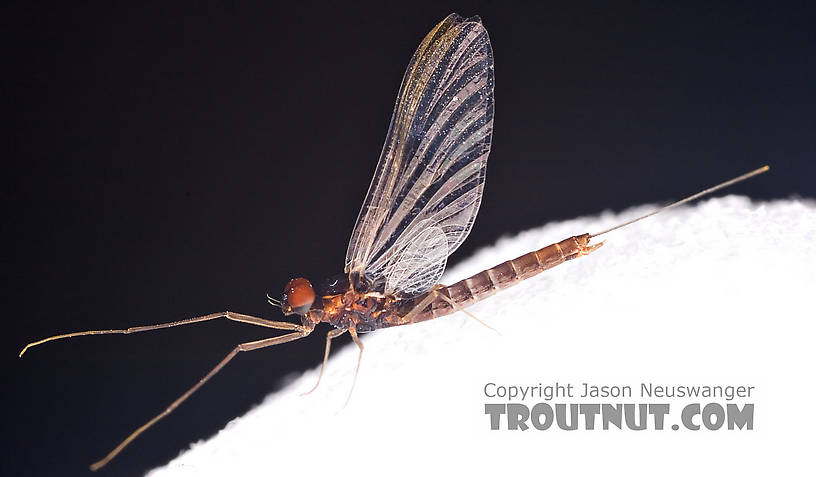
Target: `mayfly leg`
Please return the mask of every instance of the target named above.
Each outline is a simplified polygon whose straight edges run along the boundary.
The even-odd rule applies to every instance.
[[[256,350],[293,341],[307,336],[313,330],[296,324],[299,329],[295,332],[279,336],[240,344],[235,348],[201,379],[160,413],[134,431],[102,459],[92,464],[89,469],[95,471],[104,466],[120,453],[123,449],[141,434],[158,421],[169,414],[218,372],[240,352]]]
[[[476,316],[472,313],[460,306],[450,298],[439,290],[445,287],[438,285],[436,286],[439,288],[435,288],[432,292],[434,295],[440,298],[447,303],[456,311],[463,313],[480,324],[491,330],[500,336],[502,335],[498,330]]]
[[[321,381],[330,351],[332,339],[342,335],[347,331],[351,334],[352,339],[359,349],[358,359],[351,388],[347,398],[343,407],[343,409],[347,406],[353,393],[356,383],[360,368],[362,355],[364,348],[362,341],[359,338],[354,328],[349,328],[348,330],[342,329],[335,329],[328,332],[326,342],[323,361],[322,363],[317,381],[313,388],[308,391],[301,394],[302,397],[314,391],[319,385]]]
[[[128,334],[156,330],[208,321],[223,318],[234,321],[280,330],[294,331],[281,336],[241,344],[231,351],[228,355],[200,380],[155,417],[137,429],[118,445],[104,458],[89,467],[94,471],[104,466],[117,455],[132,441],[155,423],[170,413],[218,372],[235,356],[240,352],[254,350],[288,342],[304,337],[311,333],[312,328],[288,322],[273,321],[249,315],[225,311],[171,322],[139,326],[122,329],[94,330],[68,333],[49,337],[27,344],[19,354],[20,358],[29,348],[52,341],[80,336],[110,334]]]
[[[500,335],[499,331],[482,320],[452,299],[442,291],[449,288],[440,284],[436,284],[432,289],[424,300],[410,310],[402,319],[409,323],[416,318],[428,305],[432,306],[431,315],[434,313],[432,304],[439,299],[449,304],[454,311],[458,312],[460,311],[473,320]]]
[[[327,335],[325,348],[323,360],[321,366],[319,373],[318,379],[313,388],[308,391],[301,394],[300,396],[304,396],[311,393],[317,389],[321,381],[330,351],[332,339],[344,334],[347,330],[343,329],[335,329],[328,332]]]
[[[125,329],[119,329],[97,330],[75,332],[53,336],[29,343],[22,349],[18,356],[22,357],[25,352],[30,348],[52,341],[69,338],[91,335],[114,334],[128,334],[161,329],[203,322],[221,318],[227,318],[228,320],[256,325],[264,327],[282,330],[298,330],[303,326],[288,322],[273,321],[248,315],[226,311],[224,312],[214,313],[172,322],[132,327]]]
[[[358,358],[354,376],[351,389],[350,390],[347,399],[344,404],[343,409],[347,406],[350,400],[354,390],[359,372],[361,363],[361,360],[364,348],[362,341],[359,338],[357,334],[356,329],[352,327],[348,330],[355,344],[358,346],[359,350]]]

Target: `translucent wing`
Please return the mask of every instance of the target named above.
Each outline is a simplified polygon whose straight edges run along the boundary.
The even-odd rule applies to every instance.
[[[452,13],[428,33],[413,56],[404,76],[388,133],[375,174],[353,232],[346,257],[345,270],[355,282],[363,281],[372,289],[405,296],[424,292],[434,285],[444,270],[447,257],[462,243],[469,233],[480,205],[493,125],[493,57],[488,35],[478,17],[467,19]]]
[[[394,247],[394,259],[388,261],[384,275],[386,277],[385,290],[392,291],[397,290],[404,295],[411,295],[428,290],[435,284],[445,268],[448,252],[448,240],[441,228],[433,226],[426,227],[412,227],[408,233],[401,236]]]

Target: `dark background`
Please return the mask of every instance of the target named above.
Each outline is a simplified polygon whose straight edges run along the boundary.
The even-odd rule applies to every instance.
[[[87,467],[197,380],[237,343],[268,336],[261,328],[220,322],[133,336],[89,337],[42,346],[19,360],[15,355],[27,341],[60,332],[161,322],[227,309],[278,319],[279,312],[265,303],[265,292],[279,293],[289,277],[304,276],[315,280],[341,271],[348,239],[380,151],[404,68],[423,35],[449,12],[481,16],[491,36],[495,56],[496,94],[495,132],[483,206],[469,239],[452,258],[454,262],[502,236],[553,221],[643,203],[669,201],[769,162],[773,172],[729,190],[761,200],[813,194],[816,58],[813,10],[782,3],[691,6],[683,2],[567,7],[562,2],[532,6],[477,2],[398,2],[397,6],[318,5],[289,1],[286,8],[228,3],[179,7],[100,4],[74,7],[43,4],[3,7],[5,112],[13,120],[2,177],[4,205],[2,373],[2,475],[88,475]],[[279,387],[281,377],[319,364],[323,332],[315,337],[277,349],[242,355],[182,407],[129,447],[101,475],[137,475],[169,460],[192,441],[209,436]],[[329,452],[305,446],[304,452]]]

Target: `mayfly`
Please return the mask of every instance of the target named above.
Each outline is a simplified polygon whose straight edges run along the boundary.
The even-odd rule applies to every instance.
[[[634,220],[597,233],[577,235],[503,263],[448,286],[438,284],[448,258],[468,236],[480,206],[492,136],[494,109],[494,67],[490,39],[478,16],[467,19],[452,13],[427,34],[410,60],[401,85],[383,150],[348,246],[343,273],[314,288],[305,277],[289,280],[280,300],[267,296],[269,303],[280,308],[284,315],[300,315],[300,323],[282,322],[231,312],[215,313],[167,323],[116,329],[76,332],[49,337],[24,346],[20,356],[30,348],[53,340],[88,335],[134,333],[202,322],[221,318],[289,332],[282,335],[240,344],[200,380],[155,417],[134,431],[105,457],[91,465],[92,471],[104,466],[141,433],[174,410],[239,353],[290,342],[310,335],[318,323],[327,323],[335,327],[327,334],[322,366],[315,389],[320,382],[333,339],[347,332],[359,349],[355,382],[364,346],[357,335],[383,328],[422,322],[459,311],[501,290],[564,262],[591,253],[604,243],[590,244],[592,238],[769,170],[766,166],[720,184]]]

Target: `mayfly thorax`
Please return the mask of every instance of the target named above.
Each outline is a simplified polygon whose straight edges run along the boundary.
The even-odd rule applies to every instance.
[[[27,344],[20,353],[20,357],[31,347],[62,338],[101,334],[126,334],[178,326],[221,318],[284,331],[281,335],[240,344],[170,406],[128,436],[105,457],[91,466],[92,471],[104,466],[135,438],[181,404],[240,352],[261,349],[307,337],[322,322],[334,327],[327,335],[321,377],[333,338],[348,332],[360,351],[356,367],[358,372],[363,345],[357,334],[425,321],[459,311],[499,291],[557,265],[597,250],[603,243],[590,244],[594,237],[769,170],[767,165],[624,224],[597,233],[577,235],[503,263],[447,286],[438,284],[449,257],[468,236],[480,206],[493,130],[494,98],[493,56],[488,34],[478,17],[465,18],[452,13],[427,34],[409,62],[400,88],[384,147],[349,242],[343,272],[315,287],[305,277],[289,280],[280,299],[268,297],[269,303],[280,308],[284,315],[299,315],[300,323],[275,321],[233,312],[215,313],[173,322],[128,328],[65,333]]]

